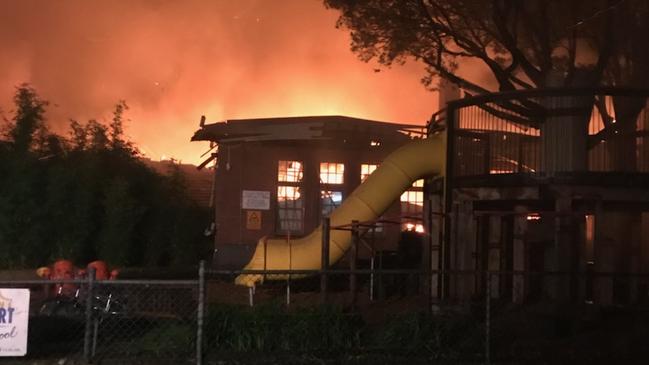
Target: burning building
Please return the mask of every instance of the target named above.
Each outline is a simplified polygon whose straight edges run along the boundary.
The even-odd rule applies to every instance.
[[[222,268],[241,268],[250,258],[260,238],[280,236],[289,241],[309,234],[320,224],[322,217],[329,216],[355,188],[379,166],[387,154],[416,137],[423,137],[423,127],[374,121],[341,116],[302,117],[232,120],[209,124],[201,123],[201,127],[191,139],[195,141],[211,141],[217,148],[211,159],[215,159],[213,195],[215,219],[215,265]],[[423,180],[418,180],[401,195],[384,214],[382,218],[372,229],[373,241],[368,251],[395,250],[401,230],[422,230],[423,192]]]
[[[422,247],[425,266],[432,271],[428,281],[431,296],[440,299],[464,300],[486,295],[519,303],[542,300],[612,303],[634,303],[648,299],[649,238],[649,92],[617,89],[570,90],[554,89],[511,92],[459,99],[459,92],[447,91],[441,94],[449,99],[445,109],[435,114],[429,123],[426,140],[412,142],[405,132],[409,127],[341,117],[288,118],[224,122],[202,126],[193,139],[217,142],[219,163],[215,173],[215,204],[219,229],[215,241],[217,249],[236,242],[239,247],[252,247],[262,235],[302,236],[313,231],[315,236],[299,241],[305,248],[299,267],[291,266],[291,250],[280,240],[260,241],[246,269],[320,269],[319,238],[325,230],[317,227],[322,217],[331,214],[339,225],[395,212],[402,219],[412,205],[423,217],[427,243]],[[349,247],[350,234],[337,234],[330,257],[338,260]],[[384,227],[384,242],[395,242],[401,227]],[[240,284],[255,285],[261,278],[243,274],[237,280]],[[350,193],[385,157],[385,162],[361,187]],[[387,208],[400,195],[405,205]],[[349,194],[350,203],[334,210]],[[414,180],[426,178],[426,190]]]

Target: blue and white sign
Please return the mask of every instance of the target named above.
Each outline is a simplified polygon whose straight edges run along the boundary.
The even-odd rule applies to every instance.
[[[30,294],[29,289],[6,289],[0,288],[0,357],[7,356],[24,356],[27,352],[27,342]]]

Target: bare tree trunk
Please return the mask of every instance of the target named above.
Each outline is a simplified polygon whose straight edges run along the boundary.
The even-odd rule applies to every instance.
[[[560,172],[567,172],[586,171],[588,159],[587,151],[588,125],[594,100],[593,96],[570,96],[547,97],[544,101],[548,114],[541,127],[542,163],[544,172],[550,175]]]
[[[546,110],[547,115],[541,126],[542,167],[545,174],[552,175],[558,172],[567,172],[586,171],[588,166],[588,127],[594,101],[594,95],[564,95],[543,97],[542,103]],[[563,77],[560,72],[555,71],[548,74],[546,86],[551,87],[563,86]],[[588,78],[586,72],[585,74],[574,78],[577,86],[583,86]]]
[[[607,151],[611,162],[610,167],[612,171],[631,172],[637,170],[637,146],[635,133],[637,129],[637,118],[646,105],[646,98],[640,97],[619,96],[613,98],[615,114],[615,124],[611,126],[612,130],[607,139]]]

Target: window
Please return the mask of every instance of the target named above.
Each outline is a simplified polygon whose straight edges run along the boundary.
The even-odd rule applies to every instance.
[[[344,164],[340,163],[326,162],[322,162],[320,165],[320,182],[323,184],[343,184],[344,180]]]
[[[343,193],[334,189],[340,188],[331,185],[336,185],[343,184],[344,180],[344,164],[332,162],[320,162],[320,169],[321,199],[320,198],[321,216],[324,217],[328,216],[342,203]]]
[[[423,186],[423,180],[418,180],[413,183],[413,187],[403,193],[400,198],[401,205],[402,229],[410,231],[424,232],[424,228],[421,222],[423,210],[424,200],[422,188]]]
[[[277,197],[277,203],[279,227],[280,232],[292,231],[293,232],[299,232],[303,230],[303,221],[304,213],[303,200],[300,187],[290,186],[278,186]]]
[[[401,203],[401,214],[407,216],[412,216],[421,215],[423,208],[423,191],[408,190],[403,193],[402,194],[400,199]]]
[[[323,217],[329,216],[333,211],[336,208],[342,203],[342,192],[338,191],[333,191],[321,190],[321,213]]]
[[[299,233],[303,231],[304,213],[304,207],[301,186],[303,178],[303,164],[299,161],[290,161],[280,160],[278,163],[278,174],[277,179],[278,183],[277,190],[277,225],[278,233],[294,232]]]
[[[412,187],[414,187],[423,188],[424,184],[424,180],[422,179],[418,179],[420,180],[416,180],[412,185]]]
[[[278,182],[301,182],[303,177],[303,166],[301,162],[297,161],[278,161]]]
[[[361,179],[361,183],[365,181],[372,173],[373,172],[377,169],[378,165],[376,164],[361,164],[361,176],[360,174]]]

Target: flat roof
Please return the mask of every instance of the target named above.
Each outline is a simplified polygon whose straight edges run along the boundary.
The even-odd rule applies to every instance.
[[[414,134],[421,134],[425,129],[425,125],[413,125],[392,123],[342,116],[325,116],[284,117],[272,118],[234,119],[203,125],[196,131],[191,139],[193,141],[210,141],[222,143],[229,142],[273,141],[288,140],[326,140],[338,138],[342,135],[361,135],[369,137],[379,137],[395,139],[408,139]]]

